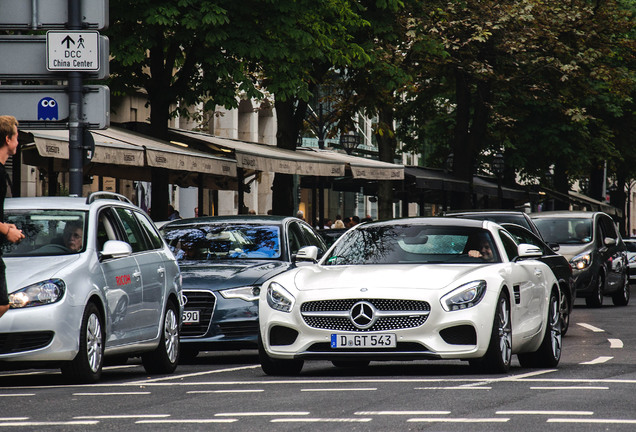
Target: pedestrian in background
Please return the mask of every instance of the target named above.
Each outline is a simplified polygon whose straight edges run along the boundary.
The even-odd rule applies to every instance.
[[[335,221],[333,225],[330,227],[333,229],[340,229],[345,228],[345,226],[341,215],[336,215]]]
[[[5,168],[5,164],[10,156],[15,155],[18,147],[18,122],[14,116],[0,116],[0,234],[8,241],[15,244],[26,237],[14,224],[4,223],[4,202],[7,192],[7,183],[8,177]],[[9,308],[8,291],[5,272],[6,267],[1,257],[2,251],[0,248],[0,318]]]
[[[302,210],[298,210],[297,214],[296,215],[297,218],[303,220],[304,220],[304,212]]]

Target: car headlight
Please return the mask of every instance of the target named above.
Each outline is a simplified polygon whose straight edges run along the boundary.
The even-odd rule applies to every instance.
[[[470,308],[479,303],[482,299],[486,291],[487,284],[485,280],[480,280],[467,283],[455,289],[441,298],[442,307],[447,311],[452,311]]]
[[[59,279],[52,279],[33,284],[17,291],[9,295],[9,301],[11,309],[40,306],[55,303],[62,299],[65,291],[65,283]]]
[[[583,270],[591,265],[592,255],[588,252],[584,252],[574,257],[570,262],[573,269],[578,270]]]
[[[266,296],[268,304],[270,307],[276,310],[286,312],[290,312],[293,307],[295,300],[294,296],[289,293],[286,289],[276,282],[273,282],[268,286]]]
[[[236,298],[244,300],[250,302],[258,300],[258,298],[260,291],[259,287],[250,287],[243,287],[224,290],[220,291],[220,293],[224,298],[229,299]]]

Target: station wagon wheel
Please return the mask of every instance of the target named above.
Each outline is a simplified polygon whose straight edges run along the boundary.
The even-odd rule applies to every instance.
[[[475,359],[470,361],[470,365],[491,373],[506,373],[509,369],[512,356],[512,337],[511,320],[510,301],[508,295],[502,291],[497,302],[489,346],[485,355],[480,359]]]
[[[267,375],[280,376],[294,376],[299,374],[304,364],[304,360],[282,359],[276,359],[268,356],[264,348],[260,334],[258,335],[258,354],[262,369]]]
[[[89,303],[84,312],[80,331],[79,350],[75,358],[71,361],[61,367],[62,374],[70,381],[80,383],[93,383],[98,381],[101,375],[103,364],[104,342],[104,338],[101,314],[97,307],[94,303]]]
[[[589,307],[599,308],[602,307],[604,298],[603,292],[604,290],[604,280],[603,275],[599,273],[597,277],[596,284],[591,295],[588,297],[586,297],[586,305]]]
[[[622,289],[614,294],[612,298],[614,305],[621,306],[625,306],[629,304],[630,296],[629,275],[625,271],[623,279],[623,284]]]
[[[176,308],[173,302],[169,301],[166,307],[159,344],[155,350],[142,355],[142,364],[147,372],[153,374],[168,374],[174,372],[177,366],[179,358],[179,322],[177,317]]]
[[[559,311],[559,302],[557,293],[554,290],[551,294],[548,309],[547,323],[545,333],[541,344],[537,352],[518,354],[519,361],[522,367],[540,367],[547,368],[557,366],[560,360],[562,349],[562,341],[561,318]]]

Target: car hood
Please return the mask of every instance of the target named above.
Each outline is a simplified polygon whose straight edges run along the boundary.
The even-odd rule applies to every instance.
[[[182,285],[184,289],[192,288],[210,289],[214,290],[245,286],[258,285],[267,279],[276,275],[286,270],[292,266],[290,262],[259,260],[260,261],[248,260],[241,261],[233,260],[231,261],[197,262],[189,261],[180,263],[180,267],[182,278]]]
[[[6,267],[6,275],[8,290],[10,293],[34,283],[57,277],[64,268],[78,260],[81,255],[71,255],[67,256],[29,257],[3,257]]]
[[[310,266],[301,268],[296,272],[294,280],[297,289],[303,291],[321,289],[340,289],[356,287],[365,288],[412,288],[436,290],[444,288],[456,281],[462,280],[469,281],[471,274],[477,279],[483,279],[486,272],[492,272],[494,267],[500,267],[496,264],[474,265],[440,265],[436,264],[418,265],[367,265],[345,266]]]
[[[593,248],[593,244],[589,243],[587,244],[580,244],[574,245],[560,244],[560,248],[558,251],[558,253],[566,257],[567,260],[569,261],[577,255],[586,251],[591,251]]]

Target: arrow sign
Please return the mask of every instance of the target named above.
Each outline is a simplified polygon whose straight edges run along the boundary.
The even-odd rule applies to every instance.
[[[42,79],[66,79],[67,71],[50,70],[46,69],[47,48],[45,35],[0,35],[0,59],[13,59],[9,61],[0,62],[0,79],[19,80]],[[109,41],[107,37],[99,36],[99,71],[82,71],[85,78],[102,80],[109,76]]]
[[[36,85],[37,86],[3,85],[0,88],[0,112],[15,116],[19,122],[21,128],[30,129],[69,129],[69,95],[65,86]],[[83,86],[83,102],[81,122],[85,123],[89,129],[104,129],[109,126],[110,100],[108,86]]]
[[[70,36],[66,36],[62,41],[62,46],[65,42],[67,46],[67,49],[70,49],[71,42],[74,46],[75,42]]]
[[[99,70],[99,33],[95,31],[67,31],[51,30],[46,33],[47,41],[47,69],[50,71],[95,71]]]

